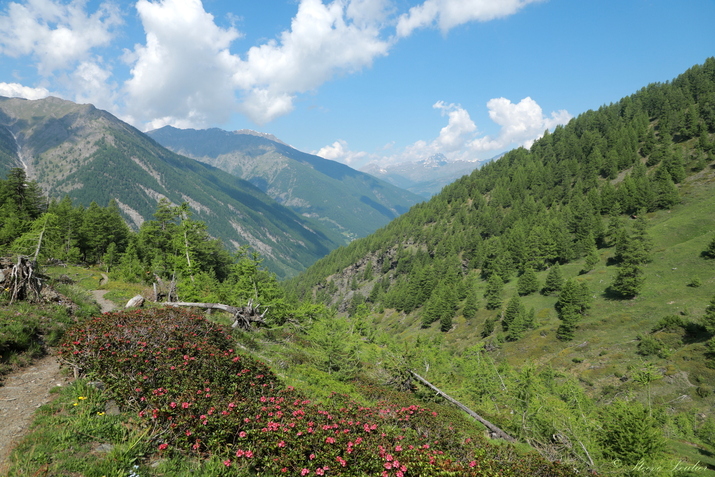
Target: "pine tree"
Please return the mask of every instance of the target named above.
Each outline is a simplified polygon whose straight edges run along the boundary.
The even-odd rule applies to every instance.
[[[486,308],[489,310],[494,310],[500,308],[502,305],[502,298],[501,296],[504,284],[501,278],[498,274],[494,273],[490,277],[488,281],[484,296],[486,303]]]
[[[539,290],[539,284],[538,279],[534,270],[530,267],[526,267],[523,274],[519,278],[517,282],[517,288],[519,295],[524,296],[528,295],[535,292]]]
[[[441,317],[440,320],[440,331],[445,332],[447,332],[451,330],[453,322],[452,314],[450,313],[451,314],[446,314]]]
[[[561,270],[560,265],[557,263],[552,266],[547,275],[544,287],[542,289],[542,294],[547,295],[561,290],[564,282],[564,279]]]
[[[523,310],[523,306],[518,296],[514,296],[508,303],[503,315],[502,322],[502,326],[505,331],[509,330],[511,325],[519,316]]]
[[[713,238],[709,243],[707,247],[702,253],[703,256],[707,258],[714,259],[715,259],[715,237],[713,237]]]
[[[600,260],[597,249],[594,245],[589,251],[587,255],[585,260],[583,270],[582,268],[581,273],[587,273],[592,270],[598,264]]]
[[[467,295],[463,309],[462,313],[465,319],[469,320],[475,317],[478,310],[478,307],[476,295],[471,289]]]
[[[484,339],[485,338],[491,335],[494,331],[496,324],[499,320],[499,316],[498,315],[491,318],[487,318],[484,323],[481,335]]]
[[[610,289],[618,295],[624,298],[633,298],[639,294],[641,290],[645,280],[643,272],[639,264],[631,261],[627,261],[622,263],[619,267],[618,271],[613,283],[611,284]]]
[[[569,279],[565,283],[557,301],[555,305],[556,310],[561,323],[557,331],[557,338],[564,341],[573,340],[575,331],[582,315],[590,306],[590,295],[587,287],[583,284],[579,285],[573,279]]]
[[[704,316],[702,317],[703,324],[708,333],[715,335],[715,298],[714,296],[709,305],[706,307]]]

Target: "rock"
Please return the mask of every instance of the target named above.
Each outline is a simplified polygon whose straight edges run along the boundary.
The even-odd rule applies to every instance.
[[[114,447],[112,444],[107,443],[103,443],[98,445],[93,449],[94,452],[99,453],[108,453],[112,451]]]
[[[121,412],[120,408],[115,400],[111,399],[106,402],[105,407],[105,413],[108,415],[117,415],[121,414]]]
[[[55,279],[57,283],[68,284],[74,284],[75,282],[72,278],[65,274],[61,274]]]
[[[144,297],[140,295],[136,295],[136,296],[129,300],[126,305],[125,308],[139,307],[143,307],[145,301]]]

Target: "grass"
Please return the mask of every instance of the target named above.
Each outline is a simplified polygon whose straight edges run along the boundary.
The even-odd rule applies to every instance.
[[[84,380],[78,380],[68,386],[57,390],[58,396],[49,404],[42,406],[36,414],[32,430],[13,452],[8,476],[21,475],[83,475],[89,477],[129,475],[139,469],[134,467],[148,451],[143,436],[144,431],[136,427],[128,416],[120,414],[111,414],[106,412],[107,396]]]

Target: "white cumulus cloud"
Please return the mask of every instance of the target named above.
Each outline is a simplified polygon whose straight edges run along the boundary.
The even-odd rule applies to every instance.
[[[493,151],[502,150],[510,146],[521,146],[530,147],[536,139],[542,136],[546,129],[551,129],[560,124],[566,124],[572,117],[567,111],[563,110],[552,112],[550,117],[545,117],[541,108],[531,97],[526,97],[516,104],[505,98],[495,98],[488,101],[487,106],[490,118],[501,127],[499,134],[494,137],[488,136],[480,137],[469,143],[470,150],[479,151]]]
[[[133,118],[148,125],[190,123],[197,127],[224,122],[232,112],[239,111],[258,124],[263,124],[292,111],[296,95],[314,90],[337,74],[350,74],[370,66],[376,57],[387,54],[389,43],[380,38],[382,23],[386,17],[386,0],[354,0],[350,2],[339,0],[326,4],[318,0],[302,0],[289,30],[283,31],[277,38],[251,48],[243,55],[231,53],[230,46],[241,35],[236,29],[217,26],[212,15],[206,12],[200,0],[138,0],[137,7],[146,35],[146,43],[135,47],[126,57],[132,68],[132,78],[126,82],[127,112]]]
[[[332,160],[356,167],[365,163],[370,156],[367,152],[355,152],[349,150],[347,142],[343,140],[339,140],[330,145],[325,146],[318,151],[313,153],[326,159]]]
[[[126,54],[126,59],[132,66],[131,77],[125,84],[127,114],[138,122],[155,126],[156,121],[178,125],[181,120],[195,126],[225,122],[235,109],[234,93],[231,83],[231,76],[238,60],[229,51],[230,43],[241,35],[233,28],[224,29],[215,24],[213,16],[205,11],[200,0],[165,0],[158,2],[139,0],[136,7],[146,34],[146,44],[136,45],[133,51]]]
[[[538,2],[542,0],[426,0],[426,2],[411,8],[407,13],[400,15],[397,26],[397,36],[402,37],[408,37],[415,29],[436,26],[445,33],[453,27],[473,21],[488,21],[514,14],[530,3]]]
[[[18,98],[23,98],[33,100],[45,98],[51,94],[46,88],[35,88],[29,87],[16,83],[10,83],[0,82],[0,96]]]
[[[123,22],[117,9],[109,3],[102,3],[93,14],[85,11],[86,1],[76,0],[65,3],[58,0],[29,0],[23,4],[10,2],[4,12],[0,14],[0,54],[15,57],[30,55],[35,58],[38,71],[42,75],[49,75],[58,70],[73,68],[76,63],[88,58],[92,49],[109,44],[113,37],[113,29]]]
[[[352,151],[345,140],[340,140],[315,152],[319,156],[347,164],[358,168],[372,161],[380,166],[425,160],[437,154],[442,154],[450,160],[476,161],[491,158],[494,154],[519,146],[530,147],[536,139],[542,136],[545,130],[568,122],[572,117],[566,110],[552,112],[550,117],[545,117],[541,107],[528,96],[515,105],[505,98],[494,98],[487,103],[490,118],[501,128],[496,136],[479,136],[478,128],[471,118],[467,110],[460,105],[439,101],[432,106],[448,117],[448,124],[442,128],[436,138],[430,141],[419,140],[390,155]]]
[[[324,5],[320,0],[302,0],[289,30],[282,32],[277,40],[272,40],[262,45],[250,48],[245,59],[240,61],[233,77],[234,84],[243,92],[242,111],[260,125],[291,111],[296,94],[312,91],[339,73],[353,73],[370,66],[375,58],[387,54],[390,44],[381,38],[380,22],[383,17],[384,4],[376,0],[360,0],[356,2],[335,1]],[[357,12],[355,5],[367,7],[365,11]]]

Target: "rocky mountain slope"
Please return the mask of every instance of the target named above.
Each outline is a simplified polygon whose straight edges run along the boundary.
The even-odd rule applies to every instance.
[[[180,129],[167,126],[147,133],[154,139],[173,151],[219,168],[252,183],[277,201],[299,214],[319,221],[326,227],[343,236],[345,243],[373,232],[406,211],[424,198],[342,164],[296,150],[272,136],[245,130],[230,132],[215,128],[206,130]]]
[[[0,98],[0,173],[15,167],[23,167],[30,179],[35,179],[50,197],[58,198],[68,195],[75,201],[86,206],[93,201],[105,206],[111,199],[116,200],[129,223],[137,227],[152,216],[160,199],[165,198],[176,204],[187,202],[198,220],[204,221],[212,235],[223,240],[230,249],[248,245],[262,254],[269,269],[284,277],[295,274],[343,242],[341,237],[310,218],[300,216],[273,200],[252,184],[211,166],[171,152],[134,128],[106,112],[92,107],[51,97],[34,101],[19,99]]]

